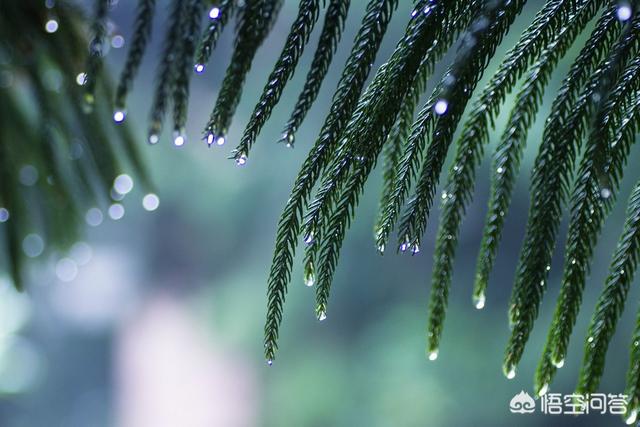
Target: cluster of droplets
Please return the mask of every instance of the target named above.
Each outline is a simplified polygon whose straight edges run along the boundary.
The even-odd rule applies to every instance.
[[[222,135],[217,135],[212,132],[209,132],[205,137],[204,139],[208,146],[210,147],[214,145],[221,146],[225,144],[226,140],[224,136]]]

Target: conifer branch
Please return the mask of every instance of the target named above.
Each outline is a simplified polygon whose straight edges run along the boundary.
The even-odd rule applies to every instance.
[[[91,30],[93,38],[89,45],[89,53],[87,61],[84,81],[85,95],[84,94],[85,107],[90,111],[95,101],[95,92],[96,86],[102,66],[102,59],[104,52],[104,47],[107,30],[107,16],[110,5],[110,0],[95,0],[95,15],[91,26]]]
[[[275,356],[279,326],[282,319],[282,308],[290,277],[297,239],[300,233],[300,222],[311,191],[321,172],[329,162],[337,144],[337,139],[346,124],[354,109],[373,63],[388,24],[397,5],[397,0],[372,0],[368,3],[366,12],[334,95],[330,112],[322,128],[320,135],[303,164],[279,222],[276,240],[276,246],[268,282],[267,318],[265,328],[265,358],[271,362]]]
[[[176,52],[176,71],[175,82],[173,90],[173,99],[174,109],[173,113],[174,125],[174,142],[178,145],[182,145],[186,138],[184,127],[187,119],[187,111],[189,96],[189,85],[196,46],[196,36],[199,32],[200,24],[204,9],[204,4],[202,0],[187,0],[182,23],[182,30],[180,36],[179,47]]]
[[[539,12],[540,23],[532,25],[527,32],[535,34],[542,38],[553,36],[552,41],[541,44],[546,48],[539,54],[536,52],[532,58],[539,58],[526,74],[527,78],[516,98],[515,105],[511,112],[504,132],[493,158],[491,195],[482,238],[481,248],[478,255],[473,295],[474,305],[483,307],[490,273],[493,266],[502,232],[505,217],[510,205],[513,186],[518,173],[520,160],[526,143],[529,129],[534,121],[550,76],[557,64],[599,9],[597,2],[583,1],[573,5],[561,4]],[[486,132],[487,120],[493,121],[498,111],[498,106],[494,111],[485,113],[484,123],[478,120],[483,138],[488,138]],[[517,74],[507,79],[498,77],[507,73],[498,72],[493,82],[505,82],[510,88],[521,75]],[[489,100],[496,97],[495,83],[490,83],[483,93]],[[548,34],[540,28],[551,28],[556,31]],[[504,61],[502,68],[509,69],[510,61]],[[562,7],[576,7],[569,14]],[[464,140],[474,137],[476,132],[472,131]],[[480,101],[477,106],[494,104]],[[514,49],[512,55],[519,55],[520,50]],[[536,49],[537,44],[533,44],[530,49]],[[457,235],[451,231],[446,234]],[[520,37],[524,41],[530,38]],[[614,19],[612,14],[609,20]]]
[[[115,102],[115,106],[117,110],[124,112],[126,104],[126,99],[131,88],[135,77],[137,73],[151,35],[153,19],[155,11],[156,0],[138,0],[135,24],[131,45],[127,57],[116,91]]]
[[[640,57],[632,61],[622,73],[622,77],[618,80],[619,71],[614,70],[613,57],[606,78],[611,81],[609,88],[602,88],[603,93],[610,93],[603,108],[602,117],[594,123],[578,173],[571,199],[571,216],[567,241],[562,284],[553,319],[543,357],[549,357],[554,368],[564,363],[571,333],[575,324],[582,298],[586,277],[589,273],[591,256],[603,224],[614,202],[622,172],[630,147],[634,140],[634,134],[609,149],[607,171],[601,171],[600,154],[601,144],[618,133],[625,107],[640,89]],[[545,376],[548,381],[552,379],[555,369],[549,369]],[[602,173],[606,174],[607,187],[601,186]],[[613,53],[619,56],[620,50]],[[637,39],[637,33],[631,36]]]
[[[235,12],[236,8],[236,0],[221,0],[219,4],[211,8],[209,14],[210,21],[199,42],[195,57],[196,57],[194,68],[196,73],[203,73],[210,58],[217,45],[218,40],[229,20]]]
[[[290,118],[287,122],[284,129],[282,139],[287,145],[294,146],[295,135],[317,97],[323,82],[329,70],[335,52],[340,41],[350,6],[351,0],[330,0],[327,10],[323,27],[313,59],[302,91],[298,98]]]
[[[181,39],[183,18],[185,7],[187,0],[172,0],[169,15],[168,30],[165,36],[164,45],[160,63],[156,75],[157,82],[154,94],[150,116],[150,125],[148,135],[148,142],[154,144],[158,142],[162,130],[164,117],[170,100],[176,84],[176,71],[175,53],[177,50]]]
[[[283,0],[247,0],[240,12],[238,27],[234,50],[230,64],[227,69],[215,106],[204,131],[206,141],[219,140],[221,137],[224,142],[241,96],[247,74],[250,70],[255,54],[264,41],[275,22],[282,6]],[[239,153],[236,160],[240,166],[246,162],[246,157]]]
[[[278,102],[287,83],[293,75],[295,69],[318,19],[320,6],[320,0],[300,0],[299,11],[293,24],[282,52],[269,78],[258,103],[255,107],[238,146],[234,151],[234,156],[236,160],[247,157],[251,148],[255,142],[260,131],[270,116],[273,109]]]
[[[584,356],[576,392],[588,394],[596,391],[603,373],[606,353],[607,349],[615,331],[617,323],[623,311],[628,292],[636,271],[640,247],[640,184],[637,184],[630,197],[625,224],[612,260],[605,286],[598,300],[589,328],[584,348]],[[630,133],[631,138],[637,131],[640,124],[640,96],[636,95],[632,114],[625,117],[630,119],[621,131],[625,133]]]
[[[562,205],[566,199],[574,162],[584,134],[588,130],[585,123],[594,113],[596,109],[593,95],[599,91],[601,80],[611,72],[611,62],[604,60],[594,72],[577,102],[573,105],[568,119],[562,129],[553,129],[554,123],[548,120],[540,151],[535,163],[532,180],[532,194],[537,195],[532,200],[525,238],[516,275],[516,280],[512,293],[509,316],[513,329],[507,347],[504,365],[505,372],[513,371],[521,356],[537,315],[539,305],[545,290],[550,263],[562,211]],[[613,51],[627,51],[626,45],[634,41],[627,38],[615,44]],[[549,130],[558,136],[553,140],[545,138]],[[548,369],[552,369],[552,365],[547,365]]]

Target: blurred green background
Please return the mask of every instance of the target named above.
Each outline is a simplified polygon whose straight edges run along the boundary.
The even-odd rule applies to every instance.
[[[18,294],[3,282],[0,301],[0,426],[12,427],[287,426],[317,427],[607,425],[623,424],[619,416],[581,416],[511,415],[508,401],[522,390],[532,393],[532,379],[557,295],[562,265],[562,249],[557,250],[542,311],[515,380],[507,380],[501,372],[502,353],[508,336],[507,305],[529,205],[528,184],[531,166],[541,134],[541,124],[564,73],[584,40],[584,35],[561,64],[550,86],[527,149],[484,310],[476,310],[471,303],[471,289],[488,194],[491,146],[478,173],[477,192],[462,229],[440,357],[432,363],[423,355],[434,236],[438,218],[436,206],[422,253],[415,256],[376,253],[372,237],[380,185],[379,170],[370,180],[345,244],[333,287],[328,319],[320,324],[314,316],[313,291],[304,286],[298,261],[288,295],[278,356],[272,368],[263,363],[262,340],[266,287],[278,218],[299,167],[321,126],[366,3],[354,0],[343,40],[319,99],[297,137],[294,151],[275,143],[300,90],[315,47],[316,31],[297,73],[259,139],[246,166],[240,169],[227,157],[239,137],[295,17],[297,2],[288,0],[270,37],[257,56],[226,146],[207,149],[198,136],[212,108],[232,49],[233,29],[227,29],[205,74],[193,77],[187,145],[175,149],[166,133],[158,146],[145,147],[145,127],[168,2],[160,0],[153,40],[128,109],[128,121],[135,126],[160,199],[160,209],[146,213],[140,202],[146,191],[138,186],[123,201],[127,213],[119,221],[106,218],[100,226],[88,228],[84,241],[69,254],[79,266],[76,274],[56,274],[56,259],[39,259],[30,266],[27,294]],[[632,182],[627,179],[598,246],[569,357],[550,390],[570,394],[576,382],[587,325],[607,271],[611,253],[619,235]],[[622,393],[639,291],[632,287],[627,309],[609,351],[602,393]],[[410,15],[411,2],[402,0],[377,62],[389,56]],[[129,39],[135,3],[121,0],[113,10],[114,33]],[[530,2],[495,56],[499,60],[527,25],[542,2]],[[107,69],[117,78],[126,49],[110,49]],[[494,144],[507,118],[502,113],[492,137]],[[483,82],[497,65],[494,58]],[[440,65],[431,84],[445,69]],[[565,240],[565,223],[559,241]]]

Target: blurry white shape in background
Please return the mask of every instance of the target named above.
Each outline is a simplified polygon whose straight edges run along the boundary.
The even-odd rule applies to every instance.
[[[151,299],[146,307],[140,311],[137,317],[124,324],[117,344],[116,365],[116,414],[118,427],[245,427],[258,425],[258,405],[255,374],[248,362],[215,345],[215,341],[189,313],[190,306],[168,295]]]
[[[42,359],[35,347],[30,341],[17,334],[26,324],[31,316],[31,303],[29,298],[26,294],[17,292],[7,279],[0,278],[0,394],[12,394],[24,392],[32,388],[42,373]]]
[[[67,265],[61,267],[58,263],[58,278],[63,282],[51,287],[50,291],[51,305],[56,315],[73,327],[91,332],[97,332],[110,329],[113,325],[124,320],[126,316],[132,312],[138,300],[138,291],[135,285],[137,278],[133,268],[135,261],[127,252],[121,249],[97,248],[93,251],[87,244],[78,244],[70,251],[70,258],[64,258],[66,264],[70,264],[71,259],[80,267],[76,270]],[[70,275],[71,269],[76,274]]]

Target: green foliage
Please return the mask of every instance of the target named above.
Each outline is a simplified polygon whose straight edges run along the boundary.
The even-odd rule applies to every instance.
[[[459,127],[460,133],[441,197],[442,214],[437,234],[429,311],[427,353],[435,360],[443,330],[460,227],[473,196],[477,170],[506,97],[521,83],[506,125],[492,157],[490,200],[477,265],[473,296],[475,306],[482,309],[527,138],[557,64],[597,15],[601,16],[566,75],[546,119],[531,178],[531,205],[509,308],[511,328],[503,368],[507,377],[513,378],[542,303],[560,222],[568,202],[570,218],[561,291],[535,379],[537,393],[545,392],[564,359],[580,306],[593,252],[605,219],[613,206],[639,126],[640,60],[640,23],[635,2],[626,10],[614,0],[547,0],[473,102],[472,97],[495,52],[523,8],[525,1],[468,0],[451,2],[416,0],[403,37],[366,87],[368,78],[399,0],[370,0],[334,93],[329,112],[301,168],[278,225],[274,257],[268,280],[264,351],[269,363],[274,359],[285,300],[299,238],[305,240],[304,283],[316,287],[316,316],[324,320],[341,248],[362,192],[382,155],[383,186],[374,243],[382,254],[396,227],[399,251],[419,254],[441,173]],[[255,56],[278,16],[283,0],[223,0],[210,4],[201,0],[172,0],[151,110],[150,143],[158,142],[168,110],[172,106],[175,145],[184,144],[191,69],[203,73],[224,28],[237,17],[233,55],[204,133],[206,143],[224,143]],[[113,91],[99,78],[109,1],[96,2],[84,88],[72,86],[67,93],[75,121],[63,119],[41,76],[41,69],[54,61],[68,80],[77,74],[77,58],[67,56],[85,50],[78,27],[87,20],[65,3],[57,7],[61,30],[51,39],[41,29],[47,12],[33,0],[22,6],[3,4],[2,31],[16,47],[14,23],[26,17],[39,24],[34,60],[22,64],[39,101],[40,116],[58,123],[64,135],[79,131],[108,140],[111,133],[100,122]],[[350,0],[300,0],[296,18],[232,158],[242,166],[296,69],[318,19],[324,14],[324,23],[305,83],[284,129],[282,140],[293,147],[295,136],[318,95],[340,41],[350,6]],[[602,376],[606,351],[624,305],[639,255],[637,220],[640,214],[639,191],[637,186],[628,207],[628,218],[590,328],[578,391],[593,392]],[[1,205],[20,212],[16,163],[7,159],[32,157],[56,181],[56,150],[46,145],[22,110],[17,92],[3,93],[2,122],[19,124],[22,134],[39,141],[38,150],[20,150],[2,143]],[[46,198],[68,202],[77,193],[96,199],[102,194],[84,183],[95,177],[108,189],[118,169],[118,157],[108,144],[89,144],[96,168],[77,168],[77,184],[44,190]],[[155,1],[139,0],[131,47],[115,95],[115,108],[122,113],[150,35]],[[640,351],[633,345],[628,384],[632,412],[640,407]],[[6,238],[10,254],[17,254],[27,226],[12,214]],[[453,56],[446,74],[421,104],[433,68],[450,51]],[[130,139],[123,135],[123,151],[138,170],[141,166]],[[81,100],[96,100],[96,109],[84,117]],[[12,256],[9,269],[19,274],[21,256]],[[16,127],[2,126],[4,142]],[[58,48],[67,55],[51,55]],[[209,23],[200,31],[206,14]]]
[[[27,0],[19,2],[1,2],[0,7],[0,74],[2,78],[0,89],[0,221],[3,250],[3,271],[11,276],[17,288],[23,288],[23,265],[26,259],[37,256],[42,252],[50,257],[63,253],[77,240],[87,212],[94,208],[106,208],[111,202],[110,192],[116,177],[125,171],[127,162],[136,170],[143,186],[149,185],[133,138],[126,126],[113,127],[105,125],[111,121],[111,83],[99,77],[104,43],[108,37],[104,26],[107,2],[97,2],[98,12],[91,25],[93,41],[86,38],[86,28],[80,25],[86,19],[82,11],[70,3],[62,1],[47,9],[42,1]]]

